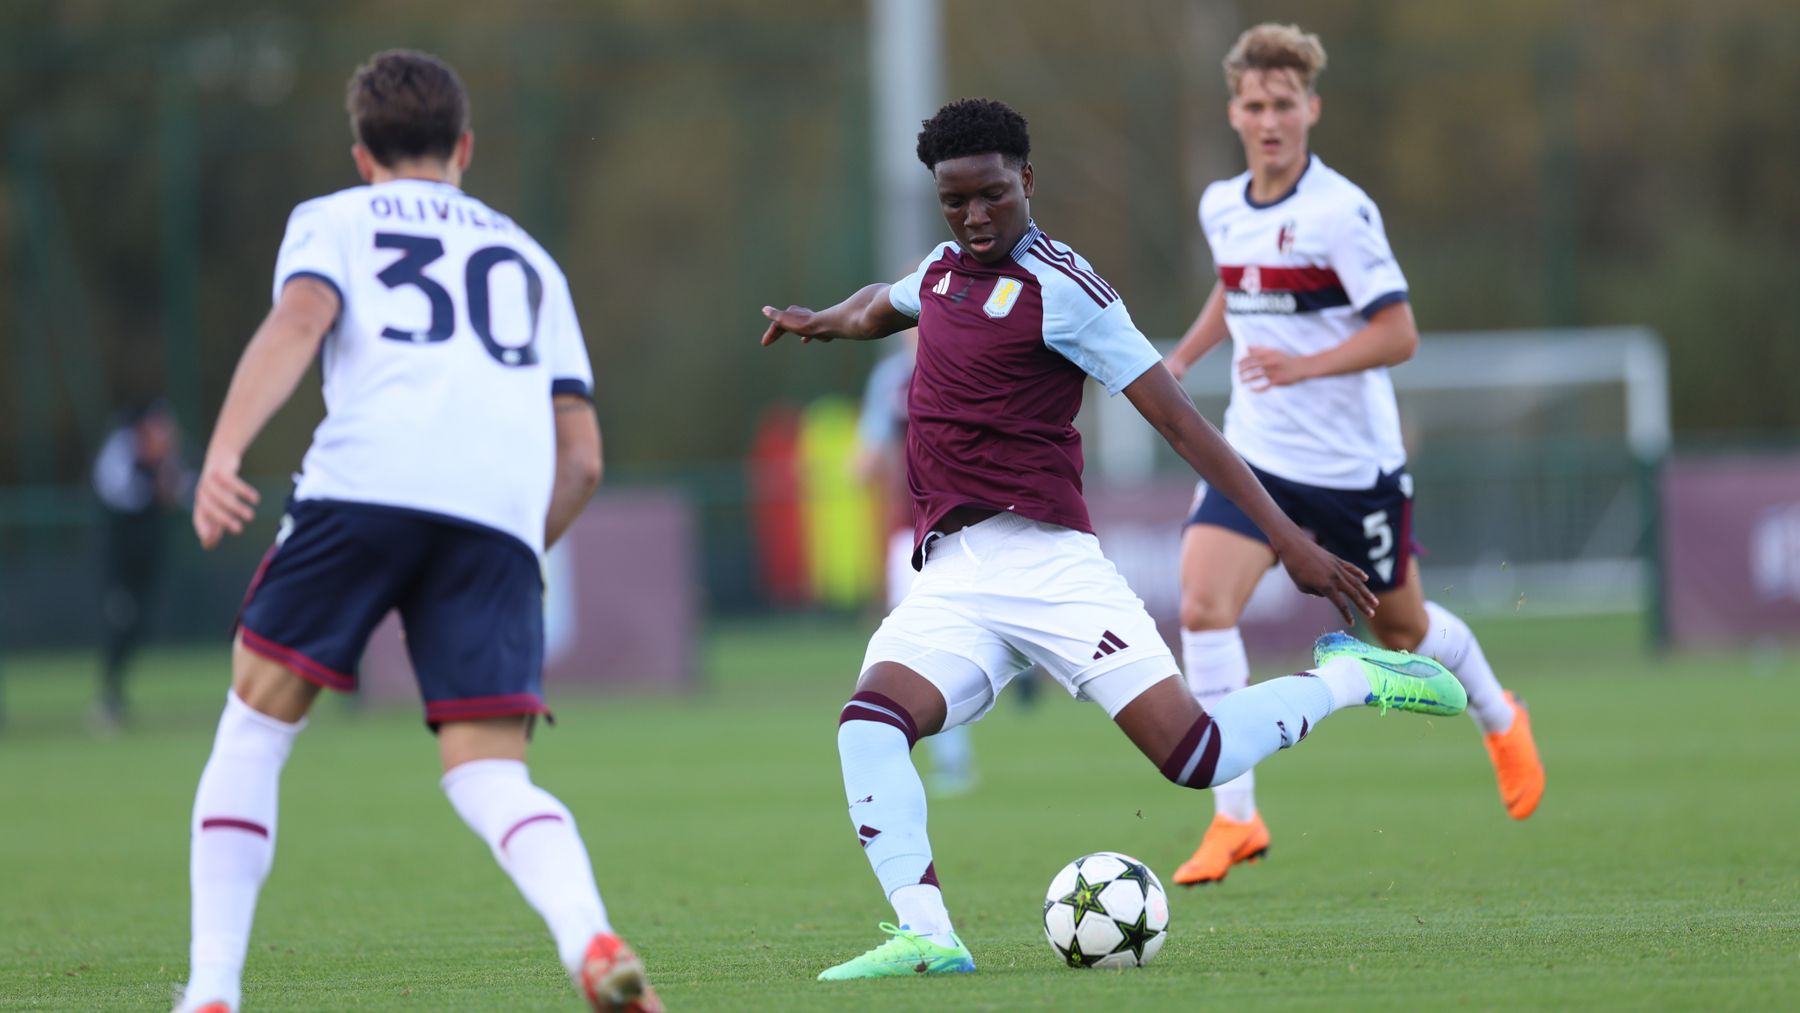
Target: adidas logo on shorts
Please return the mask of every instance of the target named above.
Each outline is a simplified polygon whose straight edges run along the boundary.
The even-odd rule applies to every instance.
[[[1097,649],[1093,656],[1093,660],[1098,660],[1107,655],[1110,655],[1129,646],[1115,634],[1109,630],[1104,632]]]

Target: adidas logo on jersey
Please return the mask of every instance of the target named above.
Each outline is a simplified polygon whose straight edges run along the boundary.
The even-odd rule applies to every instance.
[[[1117,651],[1129,647],[1124,641],[1108,629],[1103,634],[1102,640],[1098,643],[1098,648],[1093,656],[1093,660],[1098,660],[1107,655],[1111,655]]]
[[[947,295],[949,292],[950,283],[952,275],[947,272],[944,277],[932,289],[932,293],[940,295]]]

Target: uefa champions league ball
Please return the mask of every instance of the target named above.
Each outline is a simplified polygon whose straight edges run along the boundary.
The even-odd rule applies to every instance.
[[[1070,862],[1052,879],[1044,902],[1044,922],[1047,939],[1058,955],[1071,967],[1129,968],[1145,965],[1158,953],[1165,941],[1169,916],[1167,897],[1160,881],[1143,863],[1117,852],[1098,852]]]

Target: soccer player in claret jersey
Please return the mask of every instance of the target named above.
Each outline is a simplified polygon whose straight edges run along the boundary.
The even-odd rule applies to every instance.
[[[1034,184],[1026,120],[1001,102],[972,98],[947,104],[923,125],[916,152],[933,177],[952,239],[934,250],[901,282],[869,285],[828,310],[764,307],[766,345],[791,332],[805,341],[881,338],[917,324],[920,339],[909,399],[906,470],[914,505],[914,586],[871,638],[854,694],[839,715],[838,742],[850,822],[896,915],[885,943],[820,975],[825,980],[973,971],[974,961],[947,914],[926,831],[926,799],[908,752],[917,739],[980,718],[1009,680],[1035,662],[1073,695],[1097,704],[1169,780],[1194,789],[1231,779],[1266,756],[1300,742],[1314,725],[1338,708],[1369,703],[1431,713],[1459,713],[1465,700],[1455,680],[1432,661],[1378,649],[1341,653],[1310,671],[1247,688],[1204,711],[1189,692],[1145,608],[1098,548],[1081,494],[1081,447],[1073,422],[1089,375],[1113,395],[1122,392],[1198,473],[1241,504],[1267,534],[1299,588],[1331,599],[1347,621],[1375,604],[1361,571],[1321,549],[1275,507],[1248,469],[1197,411],[1134,324],[1116,292],[1079,256],[1041,231],[1028,215]]]
[[[1544,778],[1524,708],[1501,688],[1466,623],[1424,596],[1412,542],[1412,479],[1407,473],[1393,388],[1386,369],[1410,358],[1419,342],[1404,278],[1387,241],[1377,207],[1362,190],[1308,152],[1308,132],[1321,113],[1314,83],[1326,59],[1318,38],[1290,25],[1263,24],[1244,32],[1225,60],[1230,123],[1241,139],[1249,170],[1206,189],[1198,212],[1219,274],[1210,298],[1166,364],[1177,377],[1227,336],[1233,341],[1233,388],[1223,431],[1282,509],[1331,551],[1368,569],[1379,603],[1368,624],[1383,645],[1432,657],[1453,672],[1468,694],[1469,712],[1486,739],[1507,811],[1516,819],[1529,817],[1543,792]],[[1282,554],[1226,488],[1202,484],[1182,538],[1181,564],[1184,667],[1191,689],[1204,707],[1245,686],[1250,672],[1237,621],[1261,576]],[[1173,876],[1188,885],[1222,880],[1233,863],[1255,860],[1267,850],[1271,835],[1256,809],[1252,770],[1214,788],[1215,817],[1194,854]]]
[[[276,262],[273,308],[239,361],[207,451],[194,508],[194,528],[205,549],[251,522],[259,494],[239,477],[241,456],[321,352],[326,407],[280,530],[245,599],[234,646],[232,685],[195,801],[191,830],[192,965],[180,1010],[236,1010],[254,908],[274,853],[279,775],[319,689],[354,690],[358,660],[373,628],[390,609],[398,609],[444,770],[442,790],[549,926],[565,967],[595,1010],[659,1010],[638,958],[612,931],[570,810],[530,780],[524,760],[532,723],[547,710],[540,690],[544,643],[539,554],[565,532],[600,481],[600,437],[591,402],[591,370],[566,279],[552,258],[513,221],[458,189],[474,145],[463,86],[451,67],[424,53],[389,50],[357,69],[347,89],[355,166],[367,184],[302,203],[293,212]]]

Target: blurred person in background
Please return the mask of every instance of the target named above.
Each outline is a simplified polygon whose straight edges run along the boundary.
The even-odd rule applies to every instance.
[[[425,53],[395,50],[377,54],[351,76],[347,98],[360,186],[302,203],[292,213],[276,260],[273,307],[238,362],[208,447],[195,499],[194,530],[206,550],[251,523],[259,496],[238,474],[253,440],[322,354],[325,410],[275,541],[245,596],[233,651],[233,681],[191,813],[191,967],[180,1010],[226,1013],[236,1009],[258,893],[273,864],[280,774],[319,690],[353,691],[358,661],[376,624],[397,609],[443,769],[441,789],[549,928],[561,963],[594,1010],[660,1010],[637,955],[613,932],[572,813],[531,778],[524,759],[536,717],[549,713],[541,692],[544,646],[542,554],[566,532],[601,480],[601,450],[589,360],[566,277],[552,258],[515,222],[460,190],[474,144],[463,83],[448,65]]]
[[[104,441],[92,467],[92,485],[105,514],[102,545],[102,584],[100,608],[103,636],[99,694],[93,719],[97,730],[112,731],[122,726],[127,716],[125,682],[129,665],[146,632],[151,599],[162,570],[166,534],[165,515],[185,499],[193,478],[180,457],[179,428],[167,402],[158,399],[131,411]]]
[[[1224,434],[1282,509],[1330,551],[1367,569],[1380,604],[1366,622],[1383,646],[1430,656],[1454,673],[1468,694],[1468,712],[1485,739],[1507,813],[1522,821],[1534,811],[1544,789],[1544,774],[1524,707],[1499,684],[1471,630],[1459,617],[1424,597],[1413,543],[1412,488],[1389,369],[1412,358],[1419,342],[1404,276],[1391,251],[1377,206],[1362,190],[1309,153],[1308,134],[1322,112],[1315,85],[1327,59],[1318,37],[1293,26],[1267,23],[1245,31],[1222,62],[1230,94],[1227,117],[1243,146],[1248,171],[1207,187],[1198,210],[1219,276],[1198,317],[1164,363],[1178,377],[1227,337],[1233,342],[1232,394],[1225,416]],[[1201,482],[1183,534],[1180,569],[1184,670],[1195,697],[1207,708],[1248,684],[1249,664],[1237,623],[1258,582],[1280,558],[1268,539],[1232,499]],[[1235,863],[1256,860],[1269,848],[1270,834],[1255,805],[1253,769],[1213,789],[1215,816],[1193,856],[1174,873],[1174,882],[1190,885],[1220,881]]]

